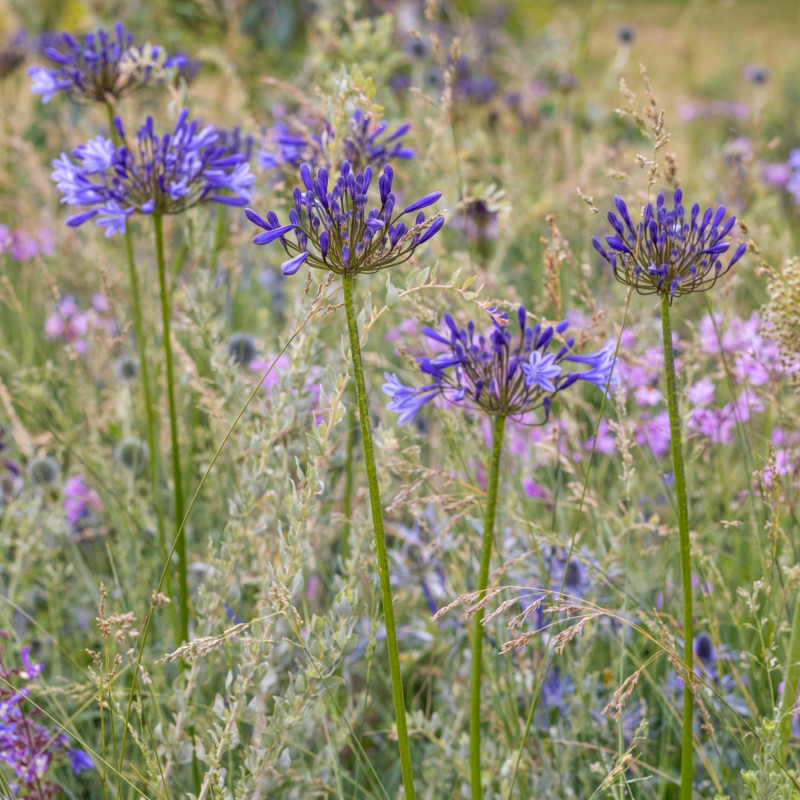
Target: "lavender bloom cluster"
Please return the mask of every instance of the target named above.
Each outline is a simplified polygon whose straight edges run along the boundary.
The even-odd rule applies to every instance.
[[[108,236],[125,231],[127,218],[134,213],[159,215],[180,213],[200,203],[215,202],[237,206],[245,205],[249,198],[249,191],[255,180],[244,152],[230,152],[230,136],[222,139],[212,125],[198,130],[197,121],[188,121],[188,109],[182,109],[173,134],[156,135],[151,116],[138,131],[135,145],[127,144],[122,121],[115,116],[114,123],[123,145],[116,147],[112,140],[99,136],[71,151],[76,163],[65,153],[52,162],[54,170],[51,176],[62,195],[62,204],[93,207],[67,219],[67,224],[76,227],[95,217]]]
[[[29,687],[14,688],[12,684],[20,680],[33,681],[43,672],[43,665],[31,663],[28,645],[20,648],[19,659],[22,667],[9,668],[4,665],[2,658],[3,648],[0,646],[0,760],[13,769],[15,780],[9,783],[13,793],[24,792],[24,796],[44,800],[59,797],[61,789],[48,778],[48,772],[57,762],[67,761],[76,774],[93,767],[93,763],[86,752],[71,747],[69,739],[66,734],[53,731],[35,720],[41,711],[30,707],[26,700],[30,693]],[[8,639],[7,634],[0,630],[0,639]]]
[[[388,122],[377,120],[357,109],[349,121],[349,131],[343,139],[345,157],[357,172],[369,166],[378,169],[391,160],[415,158],[415,149],[404,146],[402,139],[411,126],[405,123],[387,135]],[[325,141],[333,137],[334,131],[328,122],[321,123],[321,133],[313,132],[311,126],[296,124],[292,130],[285,122],[278,122],[268,134],[269,144],[257,152],[257,162],[264,171],[287,165],[297,168],[305,162],[315,168],[330,166],[325,153]]]
[[[331,186],[327,168],[321,168],[313,179],[308,164],[300,166],[300,173],[306,192],[297,187],[293,191],[293,207],[289,212],[289,224],[282,225],[274,212],[269,211],[265,220],[250,208],[245,211],[247,218],[265,231],[253,237],[254,244],[263,245],[279,240],[290,258],[280,266],[284,275],[294,275],[304,262],[311,267],[347,276],[376,272],[407,261],[416,248],[436,235],[444,225],[444,218],[438,215],[426,218],[423,210],[440,200],[441,192],[430,193],[395,214],[395,196],[392,191],[393,170],[387,163],[378,181],[380,205],[368,210],[368,194],[373,178],[372,168],[368,166],[356,175],[347,160],[341,164],[340,175]],[[415,221],[409,229],[402,217],[416,212]],[[289,234],[294,234],[294,242],[287,238]]]
[[[33,80],[31,91],[42,95],[42,102],[47,104],[58,91],[64,91],[72,100],[105,103],[109,97],[120,98],[146,85],[154,74],[154,66],[169,67],[183,67],[188,62],[185,56],[169,57],[159,45],[133,47],[133,34],[126,33],[122,24],[116,22],[113,35],[102,30],[86,33],[81,42],[67,32],[62,33],[57,46],[46,47],[42,53],[57,66],[50,68],[34,65],[27,70]]]
[[[416,388],[403,385],[395,375],[387,373],[383,389],[392,398],[386,408],[400,413],[399,424],[409,423],[421,408],[436,397],[467,407],[482,410],[489,414],[517,418],[541,408],[545,414],[538,424],[548,420],[553,395],[582,379],[603,390],[612,381],[615,349],[613,339],[597,352],[580,355],[571,352],[575,340],[570,336],[556,352],[549,351],[556,334],[563,334],[570,324],[565,321],[555,326],[527,325],[527,311],[521,305],[518,310],[519,336],[515,339],[509,331],[505,314],[492,314],[493,327],[488,336],[476,334],[474,323],[470,321],[466,328],[459,328],[449,314],[444,315],[445,326],[442,332],[424,326],[421,331],[438,346],[444,346],[444,351],[432,358],[424,357],[416,359],[421,371],[430,378],[430,383]],[[588,370],[563,372],[564,361],[585,365]]]
[[[674,193],[674,209],[667,210],[663,194],[658,194],[655,210],[651,202],[645,207],[643,220],[635,226],[623,199],[615,195],[615,205],[620,217],[609,211],[607,220],[616,233],[605,237],[608,251],[594,236],[591,243],[612,268],[617,281],[633,287],[640,294],[668,295],[670,304],[675,297],[697,291],[706,291],[745,254],[746,244],[739,245],[727,265],[723,266],[720,256],[730,248],[731,242],[727,240],[736,219],[731,216],[723,225],[726,209],[722,205],[715,211],[709,207],[701,217],[699,204],[692,205],[688,219],[682,202],[682,190],[676,189]]]
[[[800,149],[793,149],[787,161],[787,166],[791,171],[788,177],[785,185],[787,190],[793,194],[796,203],[800,204]]]

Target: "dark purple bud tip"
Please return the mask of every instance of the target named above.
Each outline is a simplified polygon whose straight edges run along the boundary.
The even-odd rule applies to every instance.
[[[266,231],[270,230],[270,225],[263,217],[259,217],[252,208],[246,208],[243,213],[254,225],[258,225],[259,228],[262,228]]]
[[[431,239],[434,236],[441,230],[445,222],[444,218],[441,217],[436,219],[429,229],[421,236],[417,242],[417,245],[420,245]]]
[[[404,214],[413,212],[431,205],[437,202],[442,196],[442,192],[433,192],[421,198],[417,201],[406,207],[403,211]]]
[[[309,256],[309,252],[303,252],[298,255],[286,261],[281,264],[281,270],[284,275],[291,275],[295,274],[303,263]]]
[[[619,251],[628,253],[632,253],[629,247],[625,244],[618,238],[613,236],[606,236],[606,241],[609,246]]]
[[[295,227],[291,225],[285,225],[273,230],[269,230],[254,237],[253,244],[262,245],[268,244],[291,232]]]
[[[518,318],[520,329],[524,331],[526,326],[527,314],[526,310],[524,306],[520,305],[518,309]]]
[[[597,251],[603,258],[608,259],[608,252],[604,249],[602,245],[596,237],[592,237],[592,242],[593,246]]]
[[[304,162],[300,167],[300,175],[303,182],[305,186],[308,191],[313,191],[313,186],[309,166]]]
[[[729,267],[734,265],[737,261],[741,259],[747,250],[747,243],[741,243],[737,248],[729,264]]]
[[[98,214],[98,209],[92,209],[94,210],[87,211],[71,216],[66,219],[66,224],[71,227],[77,227],[81,225]]]

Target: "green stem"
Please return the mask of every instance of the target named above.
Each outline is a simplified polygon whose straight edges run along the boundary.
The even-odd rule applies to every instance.
[[[414,800],[415,796],[404,698],[390,583],[389,570],[377,471],[371,432],[358,330],[353,304],[353,288],[354,278],[344,275],[342,279],[359,413],[369,491],[379,573],[392,687],[397,734],[403,782],[406,800]]]
[[[174,385],[174,374],[170,327],[170,307],[164,253],[162,216],[154,213],[153,217],[158,268],[162,318],[162,331],[166,370],[166,378],[170,424],[173,478],[175,497],[175,511],[176,551],[178,556],[180,627],[180,641],[188,641],[188,596],[187,563],[185,536],[181,529],[184,515],[184,502]]]
[[[156,511],[159,549],[163,563],[167,558],[167,551],[164,516],[159,477],[159,457],[156,431],[155,402],[152,396],[142,313],[132,239],[128,226],[126,226],[125,242],[134,320],[134,331],[137,343],[143,399],[146,420],[147,442],[150,455],[150,487]],[[174,631],[177,642],[180,632],[177,610],[170,603],[171,613]],[[166,574],[166,592],[168,597],[173,598],[170,575]]]
[[[353,474],[353,461],[352,454],[354,442],[355,413],[352,407],[347,410],[346,420],[347,428],[345,462],[345,481],[343,501],[343,509],[344,523],[341,544],[341,557],[344,565],[350,557],[350,545],[352,502]]]
[[[678,401],[670,319],[669,295],[664,294],[661,298],[662,327],[673,466],[678,515],[682,582],[684,605],[684,658],[686,673],[684,677],[680,800],[692,800],[693,794],[693,696],[690,683],[693,666],[693,622],[690,545],[688,507],[678,408]]]
[[[472,800],[479,800],[482,796],[481,773],[481,714],[480,707],[481,691],[483,630],[482,623],[484,611],[481,607],[473,617],[471,680],[470,729],[470,757]],[[482,599],[488,584],[494,525],[496,512],[500,462],[505,419],[504,415],[496,415],[494,421],[492,451],[487,482],[487,498],[484,514],[484,521],[479,572],[477,603]]]
[[[162,561],[166,562],[167,554],[165,528],[158,470],[159,462],[157,444],[155,409],[156,405],[151,390],[142,312],[132,237],[127,223],[124,234],[134,321],[134,329],[140,366],[141,382],[146,421],[147,441],[151,462],[149,471],[152,496],[156,511],[159,547]],[[114,122],[114,109],[110,103],[105,102],[111,138],[116,147],[123,144]],[[170,610],[176,641],[180,633],[177,611],[171,603]],[[171,579],[168,573],[165,584],[167,596],[172,599]]]
[[[780,711],[780,733],[782,760],[788,759],[793,716],[797,702],[798,683],[800,682],[800,596],[798,596],[794,609],[787,665],[784,680],[784,686]]]

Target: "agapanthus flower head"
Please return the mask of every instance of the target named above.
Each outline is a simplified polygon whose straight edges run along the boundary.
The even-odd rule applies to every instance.
[[[252,239],[257,246],[279,241],[289,257],[280,267],[285,275],[295,274],[304,263],[308,266],[350,277],[363,273],[373,273],[407,261],[418,246],[433,238],[445,224],[440,213],[427,218],[423,210],[440,200],[441,192],[432,192],[398,211],[393,191],[393,169],[386,163],[378,181],[379,203],[370,209],[368,194],[373,184],[373,169],[368,166],[356,175],[348,161],[343,161],[335,182],[323,166],[313,178],[308,164],[301,165],[300,170],[303,186],[293,189],[293,206],[289,212],[289,224],[282,224],[271,210],[264,219],[251,209],[246,209],[246,218],[264,230]],[[403,221],[403,217],[414,214],[414,219],[409,226]]]
[[[238,125],[229,130],[218,128],[216,130],[218,137],[217,145],[223,149],[226,156],[242,155],[244,162],[249,162],[251,158],[254,141],[253,136],[248,134],[244,135]]]
[[[50,68],[39,66],[29,67],[28,74],[33,78],[32,91],[42,95],[42,102],[47,103],[58,91],[64,91],[69,98],[77,102],[107,102],[109,97],[119,98],[129,94],[144,86],[164,68],[183,66],[187,61],[185,56],[169,57],[159,45],[133,46],[133,35],[125,31],[121,23],[117,21],[111,34],[103,30],[87,33],[79,39],[64,31],[56,45],[46,47],[42,53],[56,66]]]
[[[387,131],[388,123],[374,118],[371,114],[356,110],[350,120],[349,126],[350,131],[344,138],[345,156],[356,171],[369,165],[376,169],[393,160],[414,158],[416,154],[414,149],[403,145],[402,137],[410,130],[410,124],[406,123],[391,131]]]
[[[611,266],[617,281],[634,288],[639,294],[667,295],[671,304],[675,297],[698,291],[706,291],[744,255],[747,244],[741,243],[725,266],[721,256],[729,250],[731,243],[728,237],[736,220],[732,216],[725,221],[726,207],[708,208],[701,216],[699,204],[694,204],[687,215],[682,200],[681,188],[674,191],[674,208],[668,211],[663,194],[658,195],[655,208],[651,202],[645,207],[642,221],[634,223],[622,198],[615,196],[615,204],[619,217],[613,212],[608,212],[608,220],[615,233],[605,237],[607,249],[594,236],[592,242],[595,248]]]
[[[265,170],[288,166],[297,168],[305,162],[312,169],[323,167],[331,169],[327,146],[335,137],[335,129],[325,120],[306,122],[291,117],[277,123],[267,133],[265,146],[258,151],[257,160],[260,167]],[[416,154],[413,149],[403,144],[402,137],[408,132],[410,125],[406,123],[393,130],[388,130],[388,123],[377,119],[371,114],[356,110],[348,122],[348,131],[343,135],[341,152],[356,173],[369,166],[378,170],[391,160],[413,158]]]
[[[197,123],[188,119],[188,109],[180,112],[173,134],[158,136],[150,116],[137,133],[135,143],[129,143],[119,116],[114,120],[122,145],[116,147],[112,140],[99,136],[71,151],[76,163],[65,153],[52,162],[54,170],[51,176],[62,195],[62,203],[91,208],[67,219],[67,224],[76,227],[96,216],[98,225],[106,228],[106,236],[125,231],[127,218],[134,213],[162,215],[180,213],[200,203],[214,202],[237,206],[245,205],[255,179],[243,151],[230,153],[230,136],[223,140],[213,126],[199,127]]]
[[[386,408],[400,413],[400,424],[409,423],[423,406],[438,396],[464,407],[513,418],[528,424],[544,424],[549,416],[552,400],[557,393],[581,380],[586,381],[604,390],[614,378],[615,341],[611,340],[597,352],[581,355],[573,353],[574,339],[570,336],[559,345],[556,340],[570,325],[565,321],[553,326],[529,325],[525,308],[518,308],[519,334],[512,335],[504,313],[492,312],[492,329],[485,335],[477,332],[474,323],[470,321],[466,328],[460,328],[449,314],[444,315],[444,325],[440,331],[426,326],[421,330],[440,351],[437,356],[417,358],[417,364],[429,382],[423,386],[411,387],[403,385],[395,375],[387,373],[383,389],[392,398]],[[586,369],[572,371],[568,368],[573,364],[582,364]],[[542,410],[532,423],[529,413]]]

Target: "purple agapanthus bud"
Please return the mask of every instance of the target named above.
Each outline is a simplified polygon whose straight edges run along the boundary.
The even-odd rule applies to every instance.
[[[673,209],[667,210],[663,194],[658,195],[655,206],[648,204],[639,223],[635,225],[622,198],[615,196],[614,203],[620,218],[610,211],[607,220],[615,233],[604,237],[607,248],[596,238],[591,239],[593,247],[611,267],[617,281],[633,287],[639,294],[658,294],[667,296],[670,303],[677,297],[697,291],[706,291],[746,253],[746,245],[741,243],[725,266],[718,257],[730,250],[731,242],[726,238],[734,227],[735,217],[731,217],[722,225],[726,212],[725,206],[707,209],[700,218],[700,207],[694,203],[687,218],[683,202],[682,190],[676,189],[673,195]]]
[[[549,350],[555,338],[568,328],[566,321],[556,326],[527,326],[527,311],[521,306],[517,313],[520,334],[515,338],[499,315],[492,315],[492,329],[485,335],[476,335],[473,323],[460,329],[450,315],[444,314],[442,330],[424,327],[420,331],[439,346],[444,345],[449,349],[432,357],[420,357],[417,361],[419,368],[430,380],[426,385],[419,387],[404,386],[396,376],[388,374],[384,390],[391,398],[387,408],[401,414],[400,423],[410,422],[422,407],[437,396],[455,404],[521,420],[529,424],[541,424],[548,419],[552,396],[579,381],[585,381],[605,390],[609,383],[614,383],[613,369],[615,349],[613,341],[597,352],[580,355],[572,353],[573,340],[569,339],[556,353]],[[567,361],[580,364],[589,368],[570,372]],[[531,420],[530,412],[543,410],[537,422]]]

